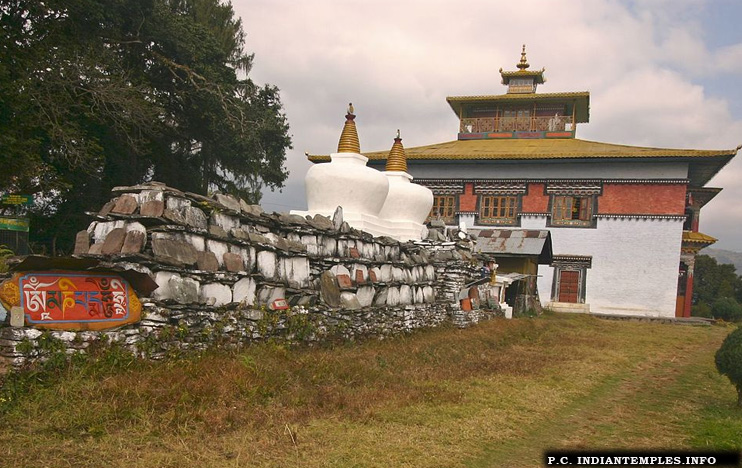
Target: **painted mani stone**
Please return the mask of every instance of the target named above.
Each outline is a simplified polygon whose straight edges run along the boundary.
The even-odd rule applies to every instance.
[[[0,284],[0,300],[6,308],[21,307],[25,318],[25,325],[40,328],[71,330],[102,330],[140,321],[141,315],[141,304],[135,292],[126,280],[117,275],[80,272],[26,272],[15,274],[12,278]]]

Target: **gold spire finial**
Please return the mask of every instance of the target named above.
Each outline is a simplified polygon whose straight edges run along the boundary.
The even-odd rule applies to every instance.
[[[401,142],[400,132],[398,128],[396,138],[388,156],[386,166],[386,171],[394,171],[407,172],[407,163],[404,148]]]
[[[517,68],[522,71],[524,71],[529,68],[530,65],[528,63],[526,57],[526,46],[527,45],[523,44],[522,49],[520,62],[517,64]]]
[[[338,153],[355,153],[360,154],[360,146],[355,123],[354,120],[355,119],[353,103],[349,103],[348,108],[348,112],[346,115],[346,120],[341,135],[338,146]]]

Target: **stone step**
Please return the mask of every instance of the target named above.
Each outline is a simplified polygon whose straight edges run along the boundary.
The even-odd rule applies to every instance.
[[[555,312],[578,313],[590,313],[590,308],[589,304],[579,303],[555,302],[551,302],[547,304],[546,308],[550,309]]]

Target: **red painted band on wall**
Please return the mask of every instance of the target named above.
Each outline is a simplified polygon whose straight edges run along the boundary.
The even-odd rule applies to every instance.
[[[649,214],[684,215],[685,209],[686,186],[681,184],[615,184],[605,183],[602,193],[598,198],[598,214]]]

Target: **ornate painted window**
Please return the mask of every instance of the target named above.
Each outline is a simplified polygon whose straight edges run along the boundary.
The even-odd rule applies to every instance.
[[[564,225],[583,226],[592,224],[593,204],[593,196],[586,197],[574,196],[554,196],[551,222],[555,225]]]
[[[516,196],[482,195],[480,199],[479,220],[480,224],[500,224],[511,225],[516,223],[517,208],[518,200]]]
[[[434,195],[434,202],[428,219],[440,219],[449,224],[454,222],[455,208],[455,197],[452,195]]]
[[[547,192],[550,196],[550,220],[548,225],[553,226],[576,227],[596,227],[594,214],[596,213],[597,199],[602,190],[602,185],[600,181],[586,180],[576,180],[574,181],[560,181],[547,183]]]

